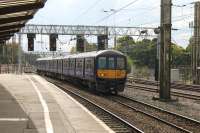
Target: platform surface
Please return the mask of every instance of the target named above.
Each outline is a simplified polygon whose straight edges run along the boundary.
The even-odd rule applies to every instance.
[[[68,95],[52,84],[48,82],[40,76],[36,75],[23,75],[5,74],[0,76],[0,132],[5,133],[113,133],[113,131],[91,113],[84,107]]]

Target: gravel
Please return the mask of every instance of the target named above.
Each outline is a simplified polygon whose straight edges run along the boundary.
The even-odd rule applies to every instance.
[[[134,111],[131,109],[119,104],[120,103],[114,102],[112,101],[96,95],[86,92],[76,89],[75,90],[76,92],[87,98],[110,111],[116,114],[127,121],[135,126],[146,133],[177,133],[182,132],[170,126],[160,122],[161,121],[156,120],[141,113],[136,111]],[[69,88],[70,87],[70,90],[74,89],[69,86],[67,85],[63,85],[67,88]]]
[[[169,111],[174,112],[178,114],[186,116],[194,119],[200,121],[200,101],[183,98],[172,97],[172,99],[178,99],[171,102],[164,102],[157,100],[153,100],[153,97],[159,97],[158,94],[158,93],[149,92],[132,88],[126,88],[124,92],[119,94],[130,97],[136,100],[145,102],[146,103],[162,108]]]

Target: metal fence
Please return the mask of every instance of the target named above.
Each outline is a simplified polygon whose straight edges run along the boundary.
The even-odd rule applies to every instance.
[[[0,64],[0,74],[17,73],[15,74],[20,73],[31,73],[35,72],[35,68],[34,67],[29,65],[25,65],[11,64]]]

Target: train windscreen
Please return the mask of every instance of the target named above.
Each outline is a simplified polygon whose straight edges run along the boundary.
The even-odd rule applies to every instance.
[[[98,62],[98,68],[101,69],[106,69],[107,68],[106,65],[107,67],[106,63],[107,65],[106,61],[106,57],[99,57]]]
[[[117,60],[117,69],[125,69],[125,62],[124,58],[118,57]]]
[[[113,57],[109,57],[108,60],[108,69],[115,69],[115,58]]]

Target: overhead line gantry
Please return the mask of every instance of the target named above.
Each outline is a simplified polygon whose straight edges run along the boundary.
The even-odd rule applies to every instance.
[[[52,34],[63,35],[110,35],[125,36],[123,35],[134,36],[148,36],[155,37],[154,30],[156,28],[152,27],[131,27],[113,26],[98,26],[72,25],[38,25],[30,24],[28,25],[27,25],[23,28],[20,30],[19,34],[44,34],[48,35]],[[147,33],[148,34],[143,34],[143,33]]]
[[[151,27],[132,27],[112,26],[99,26],[79,25],[38,25],[31,24],[27,25],[18,32],[18,34],[25,34],[30,35],[34,34],[49,35],[50,39],[50,51],[56,51],[56,38],[52,38],[52,35],[56,36],[63,35],[76,35],[77,45],[76,47],[78,52],[84,52],[85,44],[85,35],[90,35],[97,36],[98,44],[98,50],[102,50],[108,48],[108,37],[111,36],[125,36],[125,35],[129,36],[148,37],[146,36],[152,37],[156,37],[155,33],[154,32],[155,28]],[[32,47],[30,51],[34,51],[34,47],[33,49]],[[32,45],[27,45],[30,46],[34,46]],[[54,43],[52,43],[53,41],[54,39]]]

